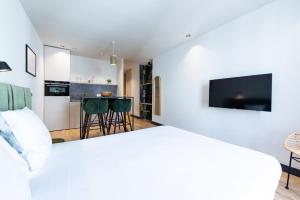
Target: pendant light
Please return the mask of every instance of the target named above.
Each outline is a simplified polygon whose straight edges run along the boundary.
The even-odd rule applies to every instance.
[[[0,72],[12,71],[11,70],[11,69],[7,63],[3,61],[0,61]]]
[[[110,65],[115,66],[117,63],[117,56],[115,54],[115,41],[112,41],[112,55],[110,57]]]

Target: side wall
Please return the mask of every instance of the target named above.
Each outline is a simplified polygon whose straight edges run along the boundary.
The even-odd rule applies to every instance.
[[[152,120],[164,124],[171,125],[192,131],[225,141],[260,151],[275,156],[281,163],[288,164],[289,153],[283,147],[283,142],[286,136],[295,131],[300,131],[300,80],[299,76],[300,72],[300,0],[278,0],[259,9],[237,19],[197,38],[192,39],[181,45],[165,53],[154,58],[154,76],[161,75],[163,85],[163,115],[159,117],[154,115]],[[208,107],[209,80],[214,79],[258,74],[273,73],[273,85],[272,112],[262,112],[226,109]]]
[[[33,95],[33,110],[43,119],[43,85],[44,76],[43,53],[43,45],[30,20],[24,10],[22,6],[18,0],[0,0],[0,25],[1,29],[0,34],[0,61],[6,61],[13,70],[10,72],[0,72],[0,82],[3,82],[31,88]],[[36,54],[37,62],[37,77],[34,77],[25,72],[25,47],[26,43],[30,46]]]

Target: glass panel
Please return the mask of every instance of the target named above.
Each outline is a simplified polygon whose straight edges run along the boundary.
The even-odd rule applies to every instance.
[[[60,87],[50,87],[49,90],[50,93],[65,93],[66,92],[66,88]]]

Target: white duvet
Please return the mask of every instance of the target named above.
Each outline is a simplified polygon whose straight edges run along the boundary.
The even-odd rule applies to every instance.
[[[32,200],[273,200],[276,188],[278,184],[281,172],[280,166],[277,160],[270,156],[251,150],[226,143],[172,127],[164,126],[80,141],[57,144],[53,145],[53,151],[47,164],[37,177],[31,179]]]

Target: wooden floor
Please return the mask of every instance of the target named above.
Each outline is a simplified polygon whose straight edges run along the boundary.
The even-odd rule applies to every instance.
[[[282,173],[282,174],[279,185],[278,186],[275,197],[275,200],[300,200],[300,178],[295,176],[290,176],[290,179],[289,190],[286,190],[285,188],[287,176],[287,173]]]
[[[290,181],[290,189],[288,190],[285,189],[286,180],[287,174],[283,172],[275,195],[275,200],[300,200],[300,179],[299,177],[291,176]],[[53,139],[63,139],[66,141],[70,141],[79,140],[79,129],[71,129],[73,130],[68,130],[51,132],[51,135]],[[135,130],[136,130],[153,127],[156,125],[154,125],[148,121],[143,120],[139,119],[135,119]],[[91,137],[98,137],[103,135],[99,133],[99,130],[94,130],[96,131],[91,131],[90,136]],[[121,126],[121,130],[117,129],[119,133],[123,132],[123,131]]]
[[[66,141],[72,141],[79,140],[80,138],[80,133],[79,129],[72,129],[68,130],[58,131],[51,132],[51,135],[53,139],[63,139]],[[147,128],[155,127],[155,125],[150,122],[149,121],[135,118],[134,121],[134,130],[137,130]],[[102,133],[101,134],[99,130],[91,130],[90,133],[89,138],[103,136]],[[118,133],[124,132],[123,128],[121,126],[121,129],[117,128],[116,131]],[[128,127],[129,129],[129,126]],[[112,133],[112,130],[111,131]]]

